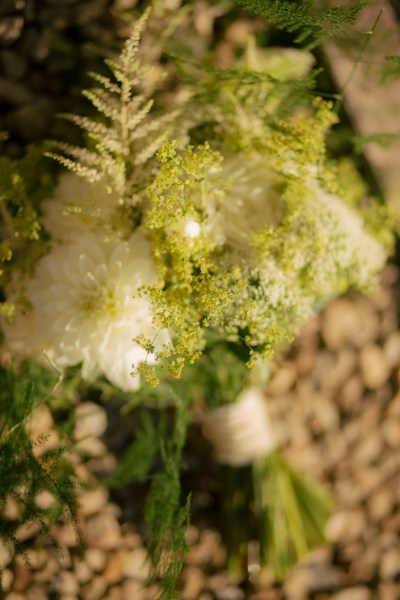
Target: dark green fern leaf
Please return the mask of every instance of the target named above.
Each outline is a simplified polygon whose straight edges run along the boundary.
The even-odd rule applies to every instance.
[[[78,521],[78,504],[76,498],[76,480],[72,466],[65,458],[66,446],[39,451],[47,436],[40,436],[36,439],[32,439],[29,425],[31,416],[37,400],[35,383],[26,379],[30,370],[23,367],[18,373],[11,369],[0,368],[0,537],[8,548],[12,559],[18,554],[25,556],[25,544],[17,538],[17,530],[22,525],[29,527],[35,525],[39,526],[39,534],[45,543],[59,551],[60,547],[52,533],[52,526],[57,520],[67,518],[74,524],[78,549],[82,549],[82,538]],[[53,506],[49,508],[41,508],[36,501],[41,492],[49,492],[54,498]],[[13,519],[6,514],[5,508],[10,499],[19,510],[18,519]]]
[[[177,397],[171,389],[171,394],[176,403],[176,411],[174,427],[172,432],[165,431],[165,438],[160,441],[161,455],[165,467],[154,476],[149,494],[146,503],[145,513],[148,530],[147,535],[147,546],[152,565],[151,579],[158,579],[161,590],[159,598],[165,600],[173,600],[177,598],[175,587],[185,557],[189,549],[185,536],[185,531],[189,522],[189,514],[190,498],[187,498],[184,506],[181,505],[180,471],[182,467],[182,452],[186,437],[186,432],[188,421],[188,410],[187,403]]]
[[[348,7],[339,5],[316,12],[312,11],[315,6],[315,0],[236,0],[238,4],[255,13],[266,17],[271,24],[278,29],[283,30],[296,35],[295,42],[309,49],[316,47],[327,38],[342,32],[345,25],[354,24],[360,10],[365,4],[365,0],[359,0],[355,5]]]

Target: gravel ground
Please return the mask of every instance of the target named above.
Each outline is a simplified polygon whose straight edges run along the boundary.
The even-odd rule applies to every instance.
[[[330,489],[335,499],[335,507],[327,528],[329,544],[314,551],[292,570],[282,585],[275,584],[267,573],[261,575],[257,583],[251,583],[245,574],[229,575],[225,569],[225,553],[218,531],[208,525],[214,521],[211,484],[203,490],[203,521],[191,526],[187,534],[191,547],[180,581],[180,599],[185,600],[327,600],[398,600],[400,596],[400,549],[398,541],[400,526],[400,390],[400,332],[398,324],[399,277],[397,269],[391,265],[383,272],[381,284],[370,300],[355,293],[337,299],[309,324],[291,350],[273,367],[268,399],[278,438],[287,456],[297,467],[319,479]],[[83,562],[76,558],[74,533],[70,526],[57,526],[55,535],[65,550],[62,558],[45,548],[35,550],[35,529],[20,531],[21,539],[32,539],[29,568],[20,558],[14,567],[7,566],[7,555],[0,547],[0,565],[5,567],[6,600],[41,600],[46,598],[64,600],[145,600],[154,597],[156,588],[143,588],[148,571],[142,537],[141,496],[126,490],[111,501],[108,491],[94,486],[99,476],[112,471],[117,459],[107,448],[113,446],[112,439],[121,439],[120,429],[113,430],[114,412],[91,402],[82,402],[76,409],[75,445],[72,456],[79,475],[90,486],[80,491],[81,521],[86,546]],[[55,443],[57,438],[49,412],[42,406],[34,418],[34,434],[52,432],[47,444]],[[197,491],[192,502],[201,505],[201,493]],[[52,501],[43,496],[42,503]],[[105,439],[107,420],[110,425]]]

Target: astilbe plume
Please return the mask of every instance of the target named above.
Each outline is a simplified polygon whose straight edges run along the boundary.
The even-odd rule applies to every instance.
[[[177,111],[172,110],[167,114],[156,116],[151,112],[154,104],[152,93],[156,82],[149,81],[153,65],[145,65],[138,55],[141,35],[148,19],[150,10],[147,10],[136,22],[117,60],[109,59],[105,61],[111,72],[111,78],[97,73],[89,73],[99,87],[82,92],[94,106],[101,119],[74,115],[64,115],[77,125],[88,135],[88,148],[78,147],[59,142],[55,145],[62,153],[51,152],[47,155],[54,158],[66,167],[92,183],[101,181],[105,188],[117,194],[121,204],[125,203],[134,204],[137,190],[143,189],[143,177],[146,182],[146,170],[142,167],[156,152],[168,135],[169,126],[177,117]]]

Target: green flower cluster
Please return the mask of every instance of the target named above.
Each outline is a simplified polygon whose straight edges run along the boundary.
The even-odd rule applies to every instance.
[[[150,237],[160,277],[159,284],[142,290],[151,297],[156,326],[172,331],[172,342],[157,357],[178,377],[185,363],[194,361],[204,349],[204,331],[210,327],[228,339],[248,347],[251,365],[259,355],[270,356],[278,343],[293,339],[303,322],[322,303],[352,287],[366,291],[374,282],[375,276],[383,266],[394,242],[387,221],[381,220],[382,207],[370,200],[368,208],[363,207],[364,189],[355,170],[339,179],[339,166],[327,161],[325,139],[328,128],[337,120],[329,103],[316,98],[308,110],[292,114],[289,120],[275,118],[255,133],[254,148],[248,152],[235,152],[224,135],[196,147],[190,145],[179,151],[176,142],[167,142],[157,154],[160,166],[148,192],[150,203],[141,225]],[[157,383],[155,368],[143,364],[138,368],[145,371],[152,382]],[[151,351],[153,341],[135,338]],[[362,197],[346,192],[347,188],[361,191]],[[257,178],[248,175],[257,171]],[[212,150],[211,143],[219,150]]]

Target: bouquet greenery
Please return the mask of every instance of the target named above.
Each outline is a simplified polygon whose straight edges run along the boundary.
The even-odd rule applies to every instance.
[[[227,476],[227,497],[237,498],[236,489],[244,492],[227,510],[231,521],[230,551],[233,565],[250,539],[258,538],[261,559],[281,578],[291,563],[321,541],[331,499],[318,485],[295,472],[280,455],[267,412],[268,363],[275,351],[295,338],[305,320],[330,299],[352,287],[368,292],[393,248],[393,224],[389,210],[366,194],[366,187],[350,161],[328,158],[325,137],[338,118],[331,103],[313,95],[316,76],[313,56],[308,50],[258,47],[253,39],[229,69],[221,69],[199,53],[190,59],[176,55],[192,23],[189,9],[157,3],[138,18],[118,59],[107,59],[110,75],[91,73],[97,87],[84,93],[96,110],[93,116],[66,115],[86,134],[82,148],[59,142],[45,148],[45,154],[68,168],[55,179],[51,161],[36,149],[17,163],[4,157],[1,167],[2,284],[5,295],[1,313],[5,352],[13,355],[17,372],[23,364],[43,362],[43,353],[60,371],[80,365],[82,379],[91,382],[104,378],[143,408],[143,427],[110,483],[147,478],[158,452],[165,467],[153,476],[147,506],[149,552],[164,595],[171,598],[187,546],[183,533],[189,517],[189,500],[181,507],[179,476],[187,427],[192,420],[200,424]],[[307,17],[306,7],[295,2],[289,19],[288,2],[261,2],[275,26],[293,32],[310,48],[345,22],[352,22],[359,7]],[[161,409],[158,430],[145,411],[155,404]],[[233,524],[251,512],[248,529]],[[162,417],[172,405],[175,409],[173,425]],[[73,510],[71,498],[60,495]]]

